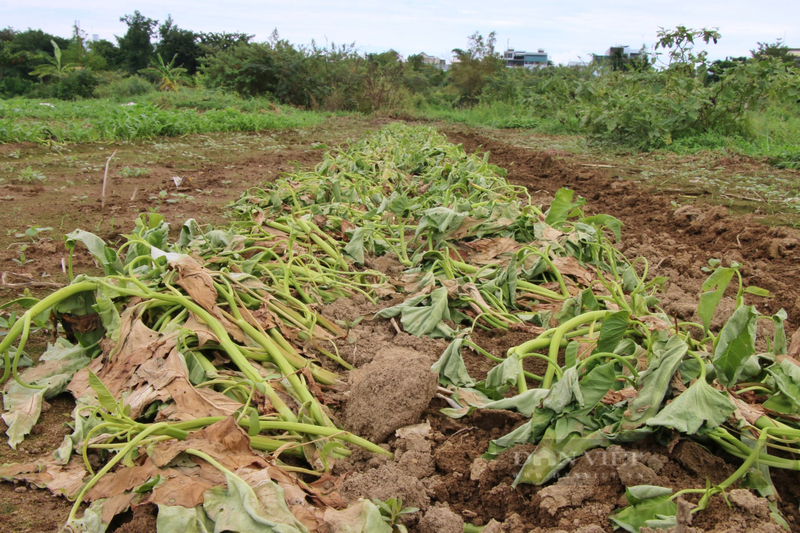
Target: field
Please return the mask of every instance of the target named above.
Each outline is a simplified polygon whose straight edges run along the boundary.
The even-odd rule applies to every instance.
[[[659,515],[672,515],[676,531],[781,531],[774,517],[800,532],[800,482],[794,462],[797,415],[793,406],[768,412],[788,424],[775,453],[788,469],[771,468],[773,483],[757,483],[755,476],[769,465],[757,464],[737,478],[743,449],[721,444],[703,432],[666,430],[627,443],[617,441],[574,454],[565,470],[555,471],[549,483],[514,482],[521,470],[531,475],[528,461],[537,446],[529,442],[498,450],[492,461],[482,458],[494,442],[529,421],[520,404],[514,409],[474,409],[475,405],[458,392],[494,377],[509,351],[543,334],[552,315],[536,326],[532,315],[543,313],[541,302],[511,311],[520,302],[502,291],[502,283],[539,291],[524,280],[498,282],[499,303],[459,308],[464,318],[457,318],[454,306],[449,320],[426,314],[422,320],[444,325],[440,332],[473,320],[470,340],[491,356],[463,347],[463,368],[471,380],[455,383],[457,374],[440,373],[440,384],[428,370],[452,345],[447,331],[439,335],[430,327],[426,333],[439,338],[420,337],[407,332],[420,325],[414,319],[387,311],[406,299],[396,288],[403,287],[407,295],[414,283],[421,294],[421,276],[411,279],[405,273],[416,261],[406,246],[404,227],[371,225],[372,237],[363,236],[360,262],[357,249],[345,250],[352,271],[375,271],[346,285],[344,297],[334,301],[326,293],[317,299],[300,273],[286,290],[323,318],[307,327],[308,332],[327,324],[340,333],[330,342],[352,371],[323,356],[333,348],[321,349],[301,334],[291,338],[282,325],[281,331],[300,352],[324,361],[271,377],[297,418],[344,421],[343,428],[369,438],[395,458],[364,450],[350,442],[349,458],[337,452],[340,432],[315,439],[317,456],[307,450],[286,452],[286,462],[304,477],[294,487],[314,505],[289,505],[306,526],[318,519],[319,531],[340,531],[313,512],[365,498],[402,499],[402,506],[420,509],[395,517],[409,532],[461,531],[464,523],[484,532],[609,531],[617,524],[636,529]],[[743,295],[765,320],[750,319],[754,346],[765,369],[751,373],[747,381],[730,378],[729,387],[748,405],[787,393],[768,364],[782,359],[794,359],[800,349],[792,335],[800,325],[800,184],[798,170],[778,169],[764,161],[720,152],[701,152],[688,157],[659,151],[645,154],[613,153],[588,146],[580,138],[536,134],[519,129],[496,130],[433,122],[416,126],[431,127],[444,134],[450,144],[462,145],[466,154],[479,154],[470,167],[470,187],[505,187],[514,197],[530,197],[531,205],[542,206],[541,221],[558,228],[559,238],[574,230],[567,229],[565,218],[609,214],[622,223],[621,229],[606,218],[601,231],[621,254],[602,250],[599,261],[634,267],[615,295],[612,283],[597,292],[599,301],[577,303],[577,312],[617,311],[631,305],[627,319],[659,321],[658,328],[644,327],[628,337],[648,346],[646,355],[605,353],[604,365],[615,370],[611,381],[635,381],[624,368],[630,359],[644,375],[652,349],[649,335],[671,330],[681,335],[698,357],[709,357],[730,317],[748,306],[736,306],[745,286],[758,288]],[[292,200],[307,203],[311,221],[325,230],[298,240],[310,269],[321,263],[312,253],[311,239],[323,250],[324,234],[344,243],[355,241],[336,209],[310,200],[317,193],[311,178],[304,181],[328,153],[355,145],[359,139],[397,121],[356,116],[315,116],[307,121],[258,132],[191,133],[198,130],[176,131],[177,137],[130,135],[130,143],[103,141],[103,133],[84,132],[85,139],[66,127],[54,143],[12,142],[0,145],[2,303],[29,295],[40,299],[69,284],[69,265],[75,274],[103,277],[104,265],[80,243],[71,262],[62,236],[79,228],[97,235],[115,250],[126,242],[141,212],[171,223],[171,241],[187,219],[222,228],[243,228],[242,219],[260,226],[281,203],[255,188],[290,175],[279,194],[291,195],[287,190],[303,191]],[[32,485],[47,485],[53,479],[35,478],[36,472],[2,473],[22,481],[0,483],[0,517],[5,531],[55,531],[65,523],[74,505]],[[0,464],[45,461],[72,431],[74,400],[71,393],[59,393],[15,451],[4,444],[0,448]],[[581,265],[566,259],[558,263],[567,281],[540,273],[545,292],[532,292],[549,305],[548,314],[563,312],[558,296],[588,298],[598,279],[586,264],[593,262],[588,254]],[[547,348],[535,357],[520,358],[519,369],[495,390],[502,398],[518,398],[552,372],[567,375],[569,365],[561,351],[557,364],[547,361]],[[107,531],[156,531],[156,505],[138,504],[130,490],[149,480],[131,481]],[[235,358],[221,375],[241,388],[244,383],[247,407],[255,394],[262,402],[255,414],[241,407],[236,418],[256,424],[280,413],[258,411],[271,398],[273,407],[281,402],[233,372]],[[710,315],[697,309],[701,293],[717,290],[703,283],[720,260],[734,281],[727,291],[725,284]],[[457,243],[433,262],[432,273],[450,280],[457,278],[448,272],[467,252]],[[52,324],[31,332],[26,351],[35,357],[54,341]],[[687,492],[673,502],[656,491],[642,497],[638,508],[626,487],[646,485]],[[691,378],[669,382],[675,403],[697,385]],[[208,265],[228,256],[222,248],[193,250]],[[277,385],[282,380],[299,379],[310,391],[307,399],[294,381],[285,386],[302,399],[298,409],[291,395]],[[429,246],[452,235],[453,225],[426,234]],[[780,334],[773,334],[771,317],[787,316],[781,323],[786,332],[780,354]],[[315,379],[335,371],[341,379],[317,389]],[[95,451],[88,460],[96,471],[110,458]],[[689,528],[689,507],[707,500],[707,509],[694,514]],[[233,485],[219,474],[197,482]],[[321,271],[329,275],[336,261],[322,262]],[[565,211],[560,221],[550,206],[563,205]],[[307,473],[333,462],[330,473]],[[124,459],[143,468],[143,455]],[[343,208],[356,221],[361,216],[356,208]],[[523,271],[534,259],[520,254]],[[63,144],[65,134],[85,144]],[[507,185],[493,181],[506,170]],[[250,190],[233,211],[228,206]],[[615,384],[602,390],[624,394]],[[581,322],[591,324],[588,335],[601,318]],[[432,215],[428,224],[446,224]],[[657,307],[671,320],[648,310]],[[116,420],[112,407],[104,420]],[[741,275],[738,295],[734,274]],[[563,188],[576,194],[567,200]],[[657,306],[648,298],[654,295],[660,302]],[[369,286],[385,288],[374,294]],[[535,219],[537,210],[524,211]],[[593,437],[577,432],[587,442]],[[281,197],[284,204],[290,204],[289,196]]]

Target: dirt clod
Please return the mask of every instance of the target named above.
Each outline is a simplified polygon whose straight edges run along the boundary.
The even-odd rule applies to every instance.
[[[429,357],[415,350],[397,347],[390,347],[379,353],[372,362],[352,372],[350,378],[351,387],[350,396],[345,409],[345,422],[348,430],[376,442],[382,442],[398,428],[418,422],[422,414],[434,396],[438,385],[437,375],[430,370],[431,361]]]
[[[464,522],[462,517],[452,512],[447,505],[433,507],[429,509],[420,522],[417,529],[419,533],[462,533]]]

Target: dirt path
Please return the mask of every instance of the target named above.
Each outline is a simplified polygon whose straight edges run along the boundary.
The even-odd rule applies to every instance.
[[[480,458],[491,441],[520,425],[524,418],[507,412],[479,412],[455,421],[438,413],[446,402],[434,397],[435,386],[421,397],[418,377],[438,358],[446,344],[399,334],[388,322],[364,320],[340,346],[342,354],[360,367],[350,380],[351,394],[374,394],[360,404],[351,399],[338,414],[346,427],[369,431],[398,415],[403,423],[427,422],[414,434],[377,433],[373,436],[397,454],[394,462],[357,453],[334,467],[346,498],[402,496],[404,504],[422,509],[407,518],[410,532],[459,531],[461,521],[488,526],[485,532],[569,531],[588,533],[612,530],[607,515],[619,506],[626,485],[653,484],[677,488],[704,488],[707,480],[719,482],[736,467],[692,442],[682,442],[671,451],[656,443],[594,451],[577,461],[568,476],[545,488],[510,485],[531,447],[516,447],[489,463]],[[5,180],[0,189],[8,208],[1,211],[0,256],[5,284],[0,300],[7,301],[29,290],[37,294],[52,290],[41,283],[65,284],[62,262],[65,255],[59,236],[79,226],[113,242],[131,228],[133,219],[141,212],[158,211],[176,226],[191,216],[202,222],[224,223],[221,208],[245,190],[295,167],[312,168],[322,157],[322,148],[349,142],[380,123],[337,118],[313,130],[251,135],[204,136],[116,146],[78,146],[58,151],[28,145],[0,146],[0,170]],[[744,282],[770,290],[775,298],[753,300],[764,315],[786,308],[791,332],[800,324],[800,234],[786,227],[765,227],[752,215],[732,219],[726,207],[689,203],[679,192],[658,194],[636,183],[616,177],[609,168],[589,166],[567,155],[520,148],[498,132],[490,138],[465,129],[446,127],[448,138],[471,151],[491,151],[490,162],[508,169],[510,182],[526,187],[535,202],[547,205],[558,188],[569,187],[588,200],[586,212],[612,214],[625,223],[620,249],[629,257],[647,257],[651,275],[668,277],[662,301],[666,311],[680,320],[691,319],[709,258],[741,262]],[[0,515],[5,531],[55,531],[65,518],[71,504],[34,489],[0,482]],[[773,531],[761,502],[737,492],[730,510],[719,497],[693,524],[705,531]],[[58,398],[17,452],[0,443],[0,463],[26,461],[60,445],[72,405],[68,398]],[[780,477],[781,509],[793,527],[798,523],[799,475],[782,473]],[[488,333],[479,336],[479,344],[497,356],[528,338],[522,332]],[[109,531],[154,531],[153,509],[140,509],[121,518]],[[362,301],[341,301],[324,311],[334,319],[351,320],[376,310]],[[105,161],[117,149],[105,205],[99,195]],[[29,165],[47,178],[42,183],[20,182],[14,178]],[[488,369],[483,356],[466,359],[473,377],[481,377]],[[393,384],[385,390],[358,392],[362,382]],[[88,255],[77,256],[76,271],[96,268]],[[54,228],[34,238],[23,234],[34,225]],[[35,339],[41,348],[48,338],[44,332]],[[173,176],[186,177],[179,187]]]

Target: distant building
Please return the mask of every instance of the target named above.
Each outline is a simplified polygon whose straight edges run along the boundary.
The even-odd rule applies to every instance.
[[[788,54],[796,57],[800,58],[800,48],[789,48],[788,50]]]
[[[504,53],[503,59],[504,59],[506,67],[523,67],[531,69],[544,67],[548,65],[548,56],[544,49],[540,49],[536,52],[529,52],[512,49],[507,49]]]
[[[445,59],[440,58],[433,56],[428,55],[422,51],[419,55],[422,59],[423,64],[429,65],[444,70],[446,69],[446,63]]]
[[[625,45],[611,46],[605,53],[604,55],[592,54],[593,58],[596,63],[607,61],[616,58],[626,60],[632,59],[640,56],[642,51],[630,49],[632,47]]]

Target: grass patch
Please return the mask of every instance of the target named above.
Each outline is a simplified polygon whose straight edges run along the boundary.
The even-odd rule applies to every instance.
[[[202,91],[186,91],[175,94],[150,94],[134,97],[123,103],[116,99],[89,100],[74,102],[61,101],[45,102],[39,100],[16,98],[0,102],[0,143],[27,142],[41,143],[51,141],[76,143],[126,141],[158,137],[217,132],[247,132],[274,129],[301,128],[316,125],[325,120],[326,114],[300,110],[278,105],[267,99],[243,99],[230,94]]]

